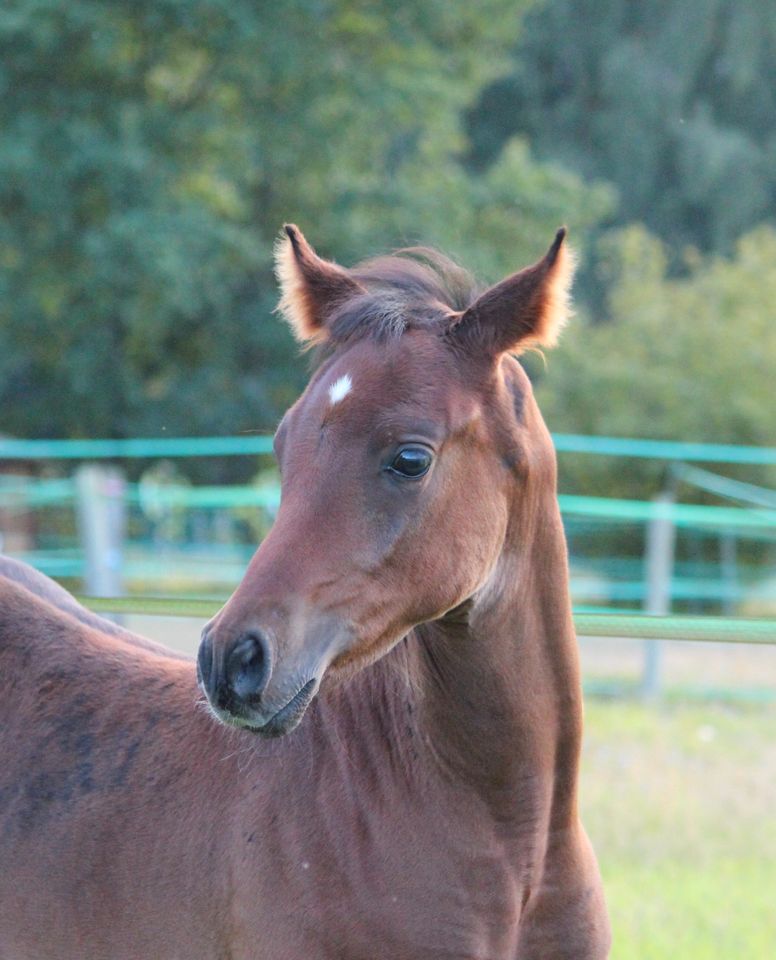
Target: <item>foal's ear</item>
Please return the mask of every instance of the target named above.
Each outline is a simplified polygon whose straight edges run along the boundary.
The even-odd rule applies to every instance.
[[[326,321],[336,307],[351,296],[364,292],[363,288],[341,267],[318,256],[295,225],[286,224],[275,248],[276,275],[281,288],[281,298],[277,307],[289,323],[297,340],[310,344],[324,340],[327,336]]]
[[[484,350],[494,356],[506,352],[521,352],[531,346],[553,347],[570,313],[570,290],[575,264],[574,256],[565,243],[566,229],[560,228],[547,254],[537,263],[510,276],[484,292],[471,306],[455,319],[450,334],[474,349]]]

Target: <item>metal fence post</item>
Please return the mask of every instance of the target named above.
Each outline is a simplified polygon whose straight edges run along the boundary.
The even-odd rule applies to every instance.
[[[652,499],[655,508],[647,526],[645,552],[646,592],[644,600],[644,612],[658,616],[666,616],[671,610],[671,584],[674,562],[676,530],[672,516],[672,509],[675,503],[675,494],[671,491],[663,491]],[[646,640],[644,648],[644,662],[642,682],[642,695],[646,698],[655,699],[660,695],[662,650],[661,640]]]
[[[125,483],[124,475],[118,468],[84,464],[76,473],[76,491],[78,528],[84,554],[84,589],[91,596],[119,596],[123,593],[122,574],[123,546],[126,524]]]

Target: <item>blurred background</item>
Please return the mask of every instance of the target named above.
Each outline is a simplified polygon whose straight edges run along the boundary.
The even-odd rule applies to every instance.
[[[574,604],[578,612],[635,611],[763,618],[776,616],[776,9],[764,0],[605,0],[424,0],[279,0],[272,4],[234,0],[6,0],[0,17],[0,551],[29,561],[79,594],[226,598],[272,521],[279,494],[268,437],[310,372],[273,309],[272,245],[283,222],[297,222],[321,254],[344,263],[419,241],[442,248],[489,283],[539,257],[564,222],[580,255],[576,317],[556,351],[524,360],[559,451],[561,506],[569,540]],[[614,958],[774,956],[776,871],[776,647],[580,639],[589,700],[584,805],[609,892],[615,932]],[[195,621],[133,617],[129,626],[194,651],[200,627]]]

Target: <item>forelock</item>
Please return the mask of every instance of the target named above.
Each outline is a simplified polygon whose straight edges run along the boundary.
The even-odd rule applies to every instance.
[[[475,301],[478,290],[471,276],[461,267],[445,256],[430,248],[416,247],[399,250],[392,255],[368,260],[352,268],[349,273],[366,291],[351,298],[340,305],[327,323],[331,345],[366,337],[378,340],[394,339],[413,328],[431,328],[448,320],[451,314],[467,309]]]

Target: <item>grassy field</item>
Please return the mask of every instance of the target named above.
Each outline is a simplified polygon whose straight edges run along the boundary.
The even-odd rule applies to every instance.
[[[601,863],[614,930],[613,960],[774,960],[776,951],[776,707],[685,704],[646,706],[631,701],[588,701],[582,789],[583,816]]]

